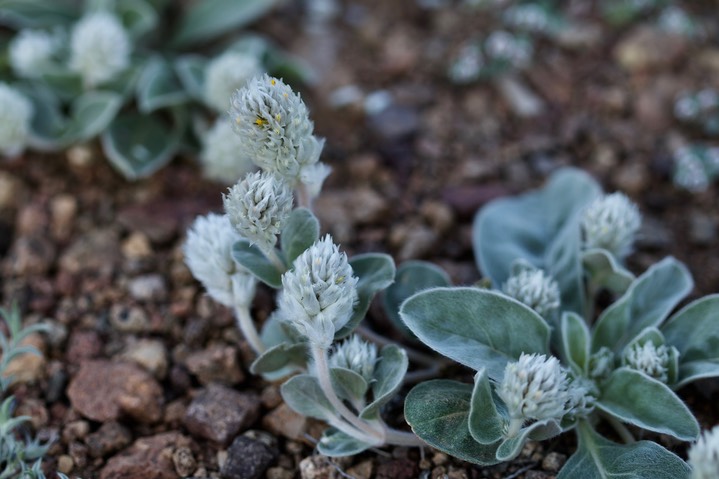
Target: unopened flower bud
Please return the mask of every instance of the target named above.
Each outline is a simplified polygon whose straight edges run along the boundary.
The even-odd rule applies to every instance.
[[[502,287],[502,291],[507,295],[521,302],[536,311],[540,316],[547,317],[556,311],[560,305],[560,293],[558,285],[556,281],[547,275],[540,269],[524,269],[516,274],[512,275]]]
[[[642,372],[653,378],[665,383],[668,381],[668,369],[670,358],[670,351],[675,348],[668,348],[664,345],[656,346],[650,340],[641,345],[635,342],[624,354],[624,361],[627,366],[631,368]]]
[[[329,361],[331,367],[336,367],[348,369],[360,375],[369,384],[372,380],[377,359],[377,349],[375,344],[364,341],[358,336],[354,335],[339,344],[330,357]]]
[[[641,217],[637,207],[626,195],[618,192],[600,198],[591,203],[584,212],[582,218],[582,227],[584,234],[584,243],[586,248],[599,248],[607,250],[619,259],[624,259],[631,251],[635,236],[639,229],[641,222]]]

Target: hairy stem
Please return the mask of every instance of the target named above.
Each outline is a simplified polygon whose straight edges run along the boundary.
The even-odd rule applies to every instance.
[[[312,202],[308,191],[306,185],[300,182],[297,186],[295,190],[297,199],[298,206],[306,208],[312,212]]]
[[[237,325],[247,341],[255,352],[259,355],[263,353],[266,349],[266,348],[258,333],[250,314],[249,307],[245,306],[239,306],[235,308],[235,314]]]
[[[281,274],[287,271],[287,268],[285,264],[278,254],[277,250],[275,248],[271,248],[266,251],[264,251],[265,255],[280,273]]]
[[[603,418],[607,420],[620,437],[625,444],[631,444],[636,442],[636,440],[626,426],[613,416],[604,412],[600,412]]]

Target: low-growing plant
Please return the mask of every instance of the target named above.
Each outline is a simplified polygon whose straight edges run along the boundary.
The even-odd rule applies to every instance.
[[[719,295],[700,299],[671,314],[694,286],[686,267],[673,258],[665,259],[637,278],[623,266],[641,222],[638,208],[620,192],[605,196],[594,179],[576,169],[559,170],[544,189],[520,197],[495,201],[480,212],[474,226],[474,243],[479,266],[489,281],[473,287],[452,287],[446,273],[427,262],[411,261],[396,269],[390,256],[368,253],[348,258],[329,235],[320,238],[320,226],[310,207],[330,169],[319,161],[323,141],[315,136],[306,105],[282,80],[265,75],[255,78],[233,95],[230,118],[243,147],[237,154],[250,156],[263,171],[249,174],[224,194],[225,215],[210,214],[198,218],[189,231],[184,253],[188,267],[215,300],[235,310],[238,326],[257,355],[249,370],[272,380],[287,378],[280,390],[286,403],[298,413],[325,421],[328,425],[316,447],[328,456],[348,456],[379,445],[431,445],[455,457],[486,466],[515,458],[527,440],[545,440],[571,430],[576,432],[580,444],[558,477],[604,477],[620,473],[643,478],[688,477],[690,466],[654,441],[634,441],[632,427],[692,442],[699,434],[698,422],[674,391],[697,379],[719,375],[717,351]],[[413,432],[392,429],[382,418],[382,408],[404,385],[438,375],[437,367],[407,373],[410,358],[420,366],[442,363],[410,348],[403,348],[360,326],[374,295],[382,290],[388,316],[408,337],[477,372],[474,385],[448,379],[434,379],[416,384],[405,400],[405,417]],[[258,281],[275,290],[277,307],[258,331],[250,311]],[[606,421],[625,444],[616,443],[596,432],[599,421]],[[615,297],[614,304],[599,311],[598,295]]]
[[[299,80],[308,79],[309,71],[262,36],[249,34],[238,36],[232,34],[269,11],[282,0],[205,0],[188,5],[162,0],[86,0],[83,9],[73,0],[0,0],[0,23],[18,30],[12,38],[0,38],[0,106],[0,155],[16,156],[27,147],[42,151],[57,151],[98,138],[104,153],[115,169],[130,179],[148,176],[163,166],[181,151],[201,149],[201,158],[207,177],[230,185],[252,168],[251,162],[232,156],[237,140],[224,122],[214,120],[225,112],[231,93],[256,74],[269,71]]]

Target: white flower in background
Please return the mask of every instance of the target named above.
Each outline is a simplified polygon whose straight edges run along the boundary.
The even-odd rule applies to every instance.
[[[512,275],[502,287],[502,291],[507,295],[517,300],[530,307],[540,315],[546,317],[556,311],[560,305],[560,292],[557,282],[540,269],[525,269],[520,272]]]
[[[233,244],[241,238],[232,226],[226,216],[211,213],[205,216],[199,216],[188,231],[186,242],[184,246],[185,262],[196,279],[202,283],[211,297],[218,302],[229,307],[248,306],[254,298],[256,279],[252,274],[233,260],[231,253]]]
[[[235,130],[240,136],[246,149],[246,154],[252,158],[258,166],[283,178],[294,187],[301,180],[304,170],[317,164],[324,142],[313,135],[313,125],[306,106],[299,95],[281,80],[264,74],[249,81],[245,87],[235,92],[231,101],[230,114]]]
[[[594,200],[584,211],[581,222],[584,235],[584,243],[586,248],[601,248],[607,250],[619,259],[624,259],[631,251],[634,240],[641,224],[641,217],[637,206],[623,193],[617,192]]]
[[[644,373],[649,376],[662,382],[666,383],[668,379],[668,368],[671,356],[670,351],[674,348],[674,353],[677,354],[675,347],[667,348],[664,344],[657,347],[650,341],[648,341],[642,345],[635,343],[624,352],[624,362],[629,367]]]
[[[336,367],[348,369],[360,375],[369,384],[372,380],[377,359],[377,348],[375,344],[365,341],[358,336],[354,335],[337,346],[330,357],[329,361],[330,367]]]
[[[59,43],[57,37],[45,31],[28,29],[23,29],[14,37],[9,46],[9,53],[10,63],[14,72],[20,77],[27,78],[37,78],[50,63],[53,55],[59,47]]]
[[[688,451],[688,461],[692,469],[691,479],[716,479],[719,475],[719,426],[715,426],[713,429],[704,431],[698,440]]]
[[[219,112],[225,113],[229,108],[232,95],[235,91],[245,86],[246,82],[261,73],[261,65],[256,57],[240,52],[229,51],[210,61],[205,70],[204,99],[207,105]]]
[[[73,28],[70,44],[70,69],[80,74],[86,87],[94,87],[109,80],[129,66],[131,46],[129,36],[118,19],[112,14],[105,12],[97,12],[85,16]]]
[[[200,154],[200,158],[205,177],[214,181],[226,184],[232,184],[238,181],[249,172],[253,171],[256,167],[249,157],[242,155],[242,142],[233,129],[231,124],[225,119],[220,119],[205,134],[202,140],[202,150]]]
[[[341,253],[329,234],[319,240],[299,256],[294,262],[292,269],[283,274],[282,279],[283,288],[278,299],[278,308],[281,319],[290,324],[303,336],[315,345],[326,349],[330,347],[336,331],[342,328],[351,318],[355,304],[358,300],[357,285],[358,279],[354,275],[345,253]]]
[[[507,437],[515,437],[525,420],[538,420],[553,419],[560,420],[574,405],[575,399],[569,389],[569,379],[567,373],[561,366],[557,358],[550,356],[522,353],[518,361],[507,363],[504,376],[497,390],[497,394],[505,404],[512,422],[507,433]]]
[[[223,198],[224,207],[232,225],[240,234],[258,246],[262,251],[267,253],[274,248],[283,225],[291,213],[293,200],[292,193],[284,183],[268,172],[256,172],[245,175],[245,178],[230,188]]]
[[[18,91],[4,83],[0,83],[0,153],[8,157],[14,157],[21,153],[27,145],[31,121],[33,113],[33,107],[31,102],[23,95]]]

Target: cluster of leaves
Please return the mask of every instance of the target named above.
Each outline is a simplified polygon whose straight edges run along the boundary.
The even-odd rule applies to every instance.
[[[30,128],[29,146],[40,151],[57,151],[99,137],[105,154],[114,167],[130,180],[151,175],[183,150],[197,151],[199,138],[207,129],[208,120],[216,115],[203,96],[206,67],[211,59],[197,52],[198,45],[213,56],[234,50],[255,57],[264,70],[281,72],[285,77],[299,79],[307,74],[303,67],[264,38],[256,35],[233,36],[228,39],[229,35],[259,18],[276,5],[280,0],[205,0],[182,6],[168,0],[88,0],[82,9],[74,0],[0,0],[0,23],[15,30],[32,29],[50,33],[60,44],[51,61],[31,78],[17,79],[8,62],[8,46],[13,39],[6,31],[0,32],[0,79],[16,88],[32,101],[34,112]],[[86,15],[97,11],[109,12],[119,19],[131,42],[129,64],[108,80],[89,85],[69,65],[69,38],[73,28]]]
[[[6,336],[0,329],[0,348],[2,355],[0,362],[0,392],[4,398],[0,407],[0,479],[18,478],[25,479],[46,479],[41,467],[42,459],[50,445],[34,439],[19,439],[20,427],[31,419],[26,416],[13,417],[14,397],[6,394],[13,378],[6,375],[9,364],[16,358],[24,354],[42,354],[34,348],[22,345],[22,341],[31,334],[45,330],[43,326],[38,324],[23,328],[19,310],[15,305],[11,310],[0,308],[0,317],[9,332]],[[62,479],[68,478],[62,474],[57,475]]]
[[[578,170],[568,169],[557,172],[543,189],[514,198],[495,200],[479,212],[474,222],[473,239],[478,266],[496,288],[505,283],[518,259],[550,274],[559,286],[561,305],[556,313],[543,318],[536,311],[496,290],[473,287],[439,287],[423,290],[403,302],[399,316],[418,339],[434,350],[476,371],[474,386],[442,378],[421,383],[410,392],[405,402],[405,417],[417,435],[431,445],[454,456],[478,464],[493,464],[516,457],[526,439],[543,440],[573,429],[579,446],[557,477],[602,477],[627,474],[643,478],[688,478],[690,469],[683,460],[653,441],[633,441],[626,425],[689,442],[699,435],[699,424],[675,391],[696,379],[719,376],[719,358],[716,346],[719,336],[719,295],[701,298],[673,312],[694,286],[686,266],[668,257],[637,277],[622,266],[621,258],[604,249],[583,247],[581,212],[602,193],[595,180]],[[557,356],[573,382],[584,386],[585,403],[592,406],[585,413],[525,423],[517,434],[507,436],[507,406],[496,392],[507,364],[516,360],[524,353]],[[655,377],[627,363],[629,350],[647,345],[668,351],[665,377]],[[615,443],[598,433],[595,426],[605,418],[627,443]],[[596,316],[594,312],[599,292],[609,293],[616,300]]]

